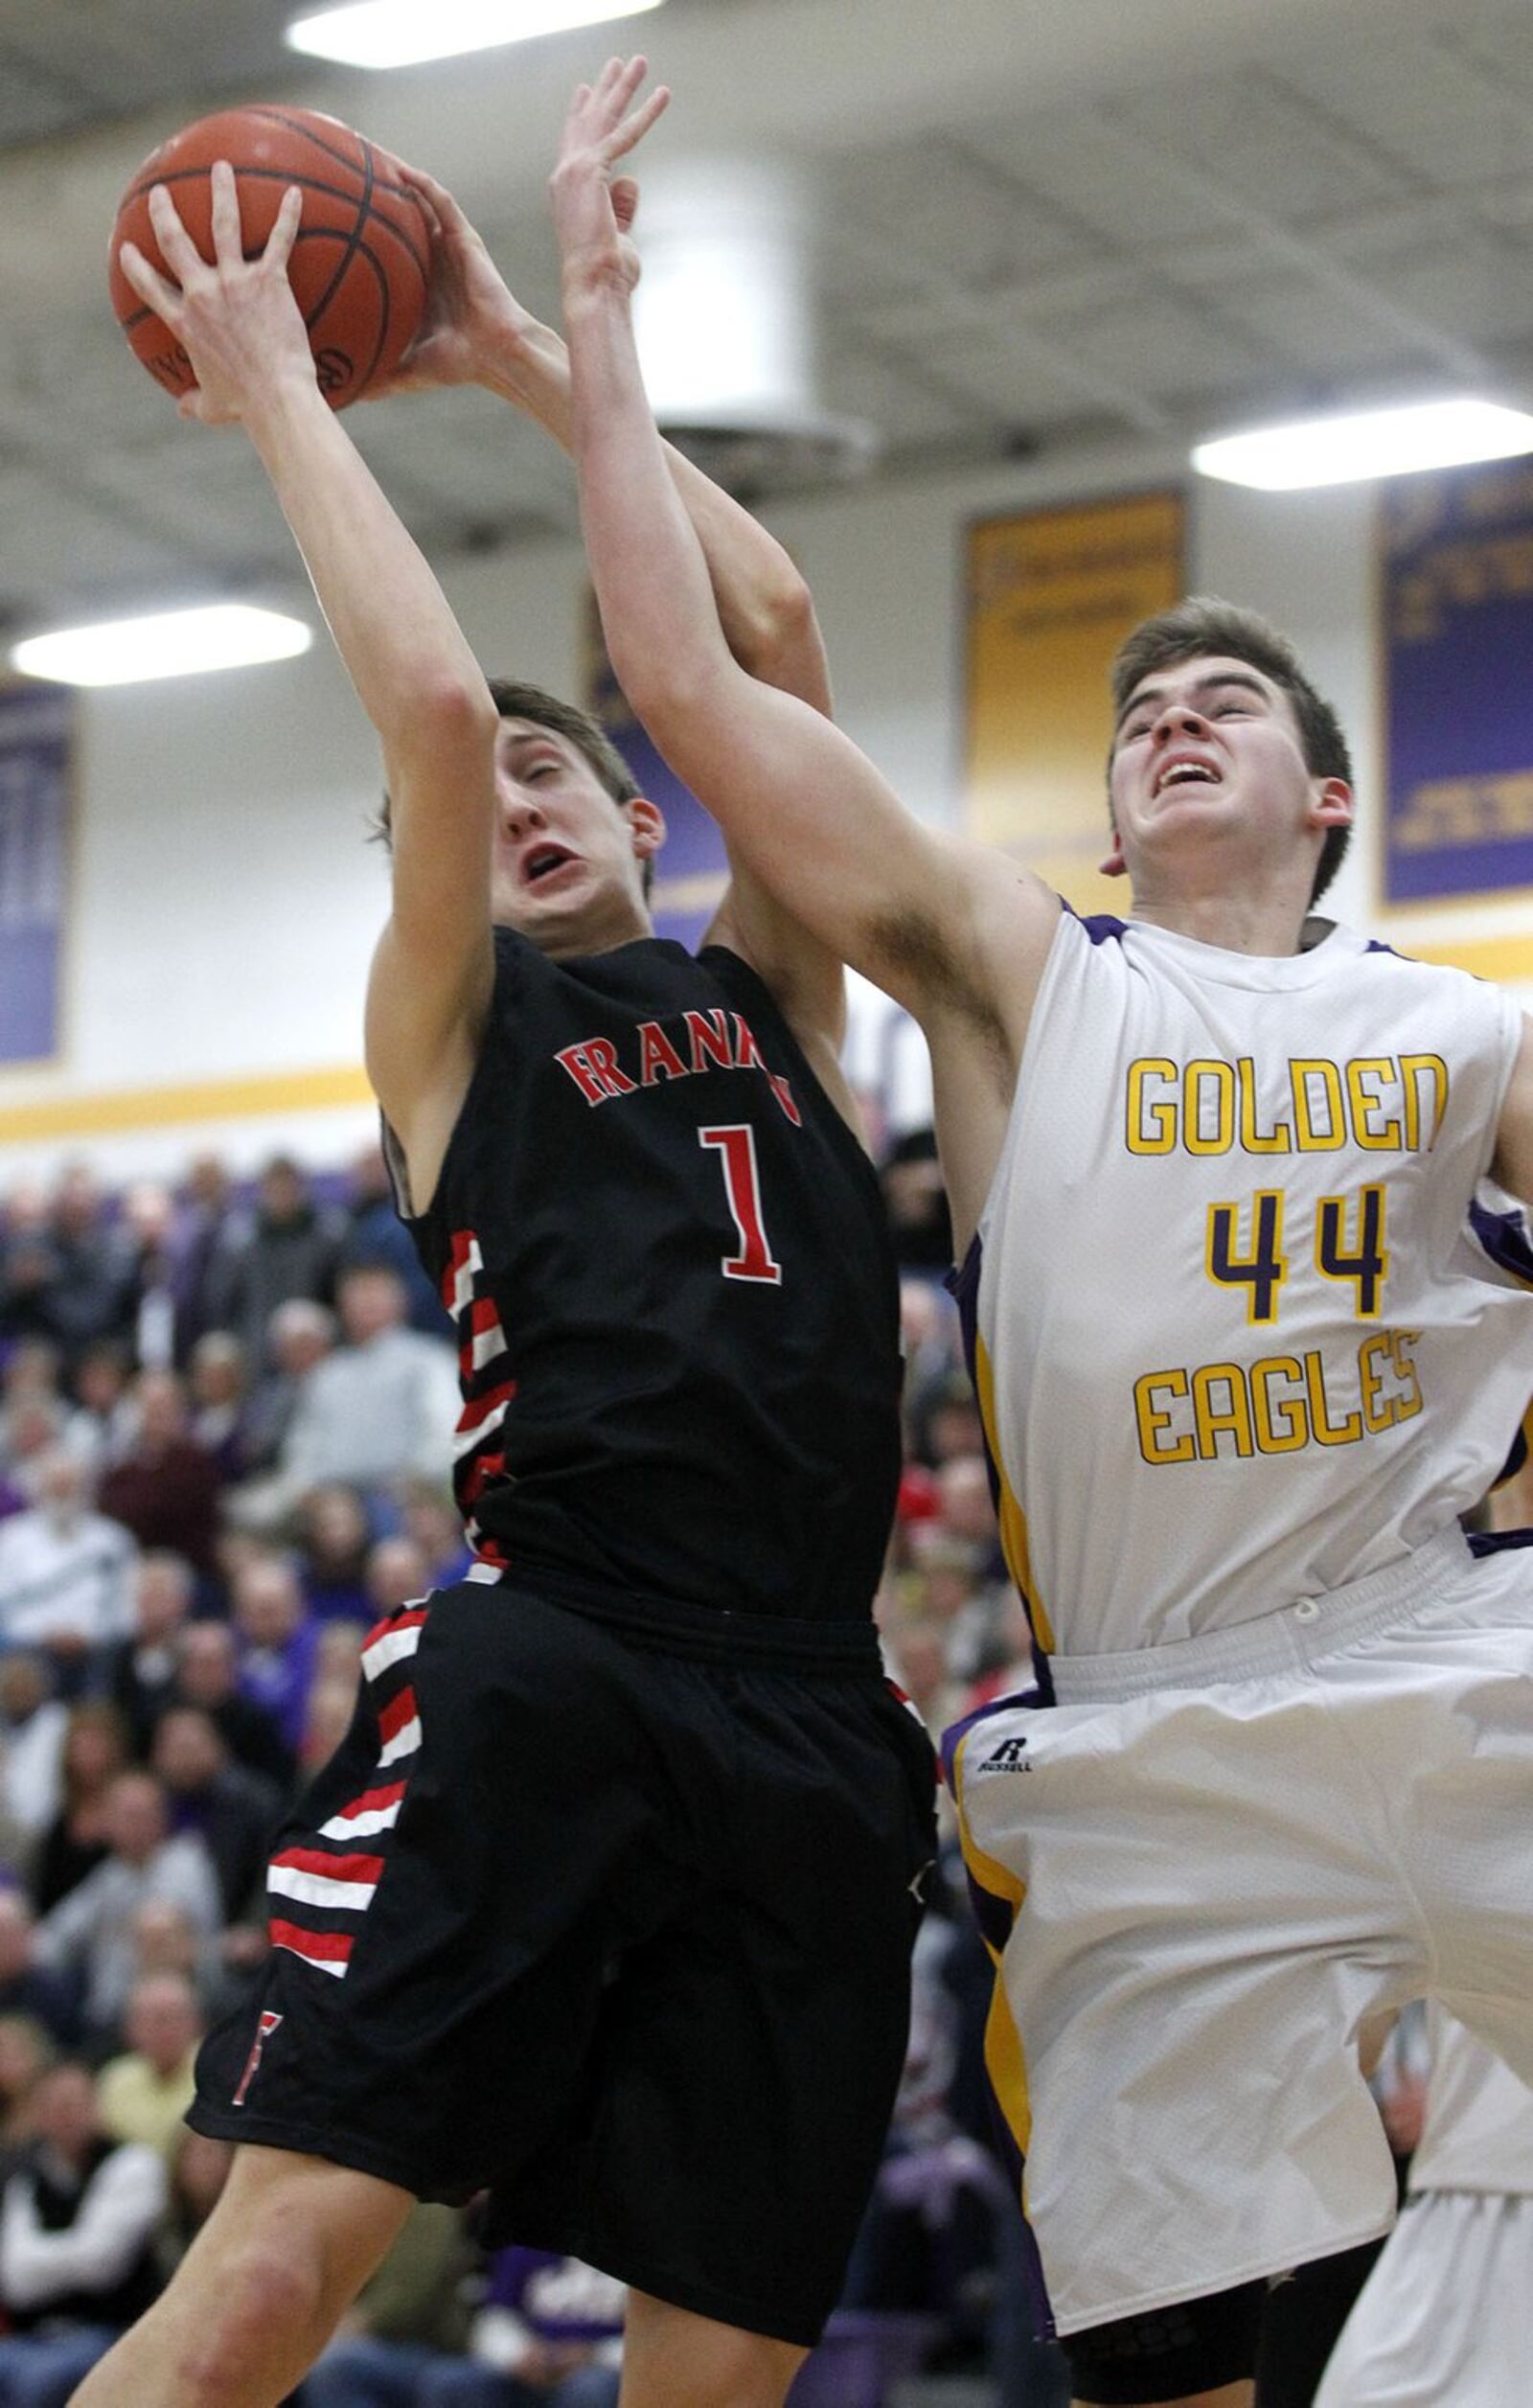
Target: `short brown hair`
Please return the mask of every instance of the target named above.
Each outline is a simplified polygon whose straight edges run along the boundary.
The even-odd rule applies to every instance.
[[[538,686],[492,677],[486,681],[500,719],[523,719],[566,739],[585,759],[603,787],[619,806],[639,796],[642,791],[617,747],[593,715],[562,700]],[[390,842],[390,802],[386,791],[372,833],[386,845]],[[652,861],[645,861],[642,889],[648,899],[654,875]]]
[[[1351,754],[1338,715],[1308,679],[1293,645],[1259,614],[1213,597],[1195,596],[1140,623],[1121,644],[1110,671],[1114,718],[1120,717],[1137,686],[1146,677],[1198,657],[1222,655],[1242,660],[1270,678],[1293,701],[1306,766],[1312,775],[1352,783]],[[1316,903],[1330,884],[1348,848],[1350,825],[1327,830],[1309,901]]]
[[[621,753],[594,716],[533,685],[493,677],[487,682],[500,718],[523,719],[563,737],[583,755],[606,791],[621,805],[642,792]]]

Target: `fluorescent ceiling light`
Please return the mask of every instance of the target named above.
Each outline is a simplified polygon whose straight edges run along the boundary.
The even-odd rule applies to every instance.
[[[251,606],[222,605],[84,626],[25,639],[11,648],[11,664],[25,675],[72,685],[108,686],[192,675],[292,657],[309,650],[313,640],[312,630],[303,622]]]
[[[335,8],[294,20],[286,30],[286,44],[303,53],[369,69],[394,68],[500,45],[641,12],[660,5],[662,0],[356,0],[356,4]]]
[[[1480,400],[1463,399],[1286,424],[1199,444],[1190,454],[1194,468],[1211,477],[1266,490],[1290,490],[1368,479],[1515,455],[1533,450],[1533,416]]]

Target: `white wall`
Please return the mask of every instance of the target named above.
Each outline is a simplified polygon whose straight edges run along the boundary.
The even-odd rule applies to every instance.
[[[362,978],[384,902],[383,857],[363,839],[379,783],[372,735],[324,637],[300,662],[82,698],[64,1056],[55,1065],[0,1073],[0,1187],[86,1151],[111,1175],[178,1167],[197,1146],[216,1145],[242,1169],[284,1141],[314,1159],[338,1159],[373,1127],[358,1069]],[[1176,458],[1129,449],[925,482],[872,486],[772,514],[815,588],[835,669],[839,718],[919,813],[953,820],[959,807],[962,534],[967,518],[1039,502],[1174,481],[1183,473]],[[1354,736],[1364,825],[1336,896],[1344,915],[1367,922],[1374,914],[1372,812],[1377,762],[1371,497],[1366,489],[1271,498],[1191,481],[1190,585],[1263,609],[1292,633]],[[461,563],[446,572],[448,590],[485,663],[573,694],[580,690],[581,560],[572,545]],[[1438,939],[1496,931],[1520,918],[1518,904],[1430,917]],[[858,996],[858,1061],[883,1057],[881,999]],[[906,1121],[923,1108],[920,1055],[903,1050],[895,1118]],[[1389,934],[1408,944],[1414,924],[1400,922]],[[169,1089],[161,1111],[144,1090]]]

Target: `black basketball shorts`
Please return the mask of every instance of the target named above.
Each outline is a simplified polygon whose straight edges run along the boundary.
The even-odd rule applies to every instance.
[[[492,2192],[491,2237],[563,2250],[680,2307],[789,2342],[812,2345],[833,2305],[875,2171],[907,2043],[909,1961],[925,1868],[934,1855],[932,1755],[924,1733],[877,1671],[727,1663],[624,1635],[600,1619],[500,1587],[464,1582],[395,1616],[371,1634],[351,1732],[279,1835],[268,1874],[272,1948],[245,2004],[203,2044],[190,2122],[204,2134],[303,2151],[450,2203]]]

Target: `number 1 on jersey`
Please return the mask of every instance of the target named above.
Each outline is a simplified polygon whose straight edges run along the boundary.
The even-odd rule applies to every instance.
[[[753,1130],[748,1123],[698,1129],[698,1142],[703,1148],[716,1151],[720,1158],[728,1201],[740,1239],[740,1253],[720,1258],[723,1276],[780,1285],[783,1276],[782,1268],[771,1253],[763,1218]]]

